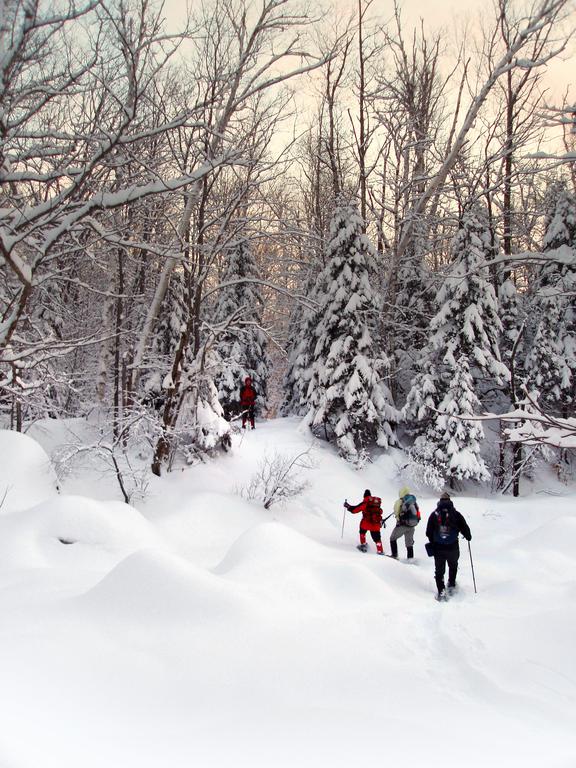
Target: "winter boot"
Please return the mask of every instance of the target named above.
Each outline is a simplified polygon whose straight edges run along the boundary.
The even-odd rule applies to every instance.
[[[395,558],[396,560],[398,557],[398,546],[397,541],[392,541],[391,539],[390,543],[391,549],[391,557]]]
[[[362,544],[357,545],[357,549],[362,552],[367,552],[368,548],[367,544],[365,543],[360,543]]]
[[[377,552],[378,555],[384,555],[384,552],[383,547],[381,542],[377,542],[376,544]]]
[[[414,551],[413,546],[407,546],[407,558],[410,559],[414,557]]]

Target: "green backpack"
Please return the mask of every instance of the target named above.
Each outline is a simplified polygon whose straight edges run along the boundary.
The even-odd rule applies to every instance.
[[[417,504],[416,497],[412,494],[408,494],[402,498],[402,503],[399,518],[399,524],[411,527],[415,527],[419,523],[421,518],[419,509]]]

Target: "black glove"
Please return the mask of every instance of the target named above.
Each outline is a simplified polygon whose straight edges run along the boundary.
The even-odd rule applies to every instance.
[[[465,537],[468,542],[470,542],[472,538],[471,534],[467,536],[465,536]]]
[[[344,507],[349,511],[351,509],[351,505],[347,502],[345,500],[344,505]]]

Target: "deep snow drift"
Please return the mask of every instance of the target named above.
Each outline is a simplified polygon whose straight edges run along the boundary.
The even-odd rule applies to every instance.
[[[576,529],[575,494],[559,487],[520,499],[458,497],[454,501],[471,525],[478,594],[474,595],[467,546],[461,543],[460,593],[445,605],[434,602],[433,562],[424,555],[424,521],[416,530],[416,565],[356,551],[358,519],[347,513],[342,537],[343,499],[357,503],[366,487],[381,496],[389,512],[403,479],[392,455],[384,456],[361,472],[355,472],[324,445],[314,446],[315,468],[306,472],[310,487],[301,496],[269,511],[238,496],[265,454],[295,455],[310,446],[310,437],[291,419],[266,422],[235,441],[233,453],[215,462],[152,479],[146,500],[132,507],[120,502],[113,481],[86,475],[66,478],[59,496],[43,450],[28,438],[0,433],[0,447],[8,451],[0,482],[11,487],[0,515],[0,681],[0,768],[177,768],[387,765],[546,768],[573,768],[576,764],[576,738],[572,732],[576,709]],[[434,497],[418,496],[425,520],[434,507]],[[34,432],[48,451],[54,447],[54,435]],[[386,551],[391,527],[383,531]]]

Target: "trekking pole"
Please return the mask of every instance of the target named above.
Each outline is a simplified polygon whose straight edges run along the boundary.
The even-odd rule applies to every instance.
[[[477,592],[475,576],[473,563],[471,550],[470,541],[468,541],[469,554],[472,572],[475,595]]]
[[[344,528],[346,512],[347,506],[346,508],[347,502],[347,498],[344,503],[344,509],[342,527],[341,538],[343,538]]]

